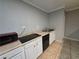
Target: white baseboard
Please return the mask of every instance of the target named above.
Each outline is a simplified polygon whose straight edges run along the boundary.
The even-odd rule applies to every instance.
[[[63,39],[59,40],[55,40],[58,41],[56,42],[63,43]]]
[[[79,39],[77,39],[65,36],[64,38],[71,40],[78,41],[79,41]]]

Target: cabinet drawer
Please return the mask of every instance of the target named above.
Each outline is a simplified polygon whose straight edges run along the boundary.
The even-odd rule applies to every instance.
[[[10,59],[23,51],[24,51],[24,48],[23,47],[19,47],[11,51],[7,52],[7,53],[0,56],[0,59]]]

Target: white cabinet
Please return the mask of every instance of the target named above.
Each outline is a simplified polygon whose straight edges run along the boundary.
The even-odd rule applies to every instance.
[[[35,42],[35,48],[36,58],[43,52],[42,41],[42,37],[40,37],[36,39]]]
[[[30,42],[30,43],[25,45],[25,51],[26,59],[37,59],[37,58],[42,52],[42,37],[37,37],[39,38],[35,38],[34,41]]]
[[[29,42],[31,43],[25,45],[24,48],[25,46],[25,55],[26,59],[35,59],[35,55],[34,48],[35,46],[33,42]]]
[[[49,44],[51,44],[55,39],[55,31],[51,31],[49,37]]]
[[[41,54],[43,49],[42,48],[42,37],[40,37],[42,36],[38,37],[29,42],[25,45],[17,48],[6,53],[0,56],[0,59],[37,59],[37,57]]]
[[[15,56],[11,57],[11,59],[25,59],[25,55],[24,52],[21,52],[19,53]]]
[[[24,48],[23,47],[19,47],[19,48],[13,50],[1,56],[0,55],[0,59],[25,59],[24,50]]]

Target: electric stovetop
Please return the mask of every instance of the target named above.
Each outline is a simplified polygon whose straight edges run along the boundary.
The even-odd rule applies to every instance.
[[[23,43],[24,43],[33,39],[37,37],[41,36],[41,35],[35,33],[25,36],[19,38],[20,42]]]

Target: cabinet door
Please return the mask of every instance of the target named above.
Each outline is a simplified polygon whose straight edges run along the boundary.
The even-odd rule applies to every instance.
[[[53,32],[50,32],[50,36],[49,39],[50,37],[49,41],[50,45],[55,39],[55,31],[51,31]]]
[[[41,54],[43,49],[42,48],[42,37],[38,37],[35,41],[35,45],[34,49],[36,58]]]
[[[26,59],[36,59],[35,55],[34,46],[35,48],[34,42],[32,42],[26,45],[25,46],[25,51]]]
[[[37,56],[38,56],[43,52],[42,45],[42,38],[41,36],[38,40],[37,45]]]
[[[11,57],[10,59],[25,59],[25,56],[23,51]]]
[[[37,59],[37,58],[42,52],[42,37],[37,37],[39,38],[35,38],[34,41],[30,42],[30,43],[25,45],[25,51],[26,59]]]

